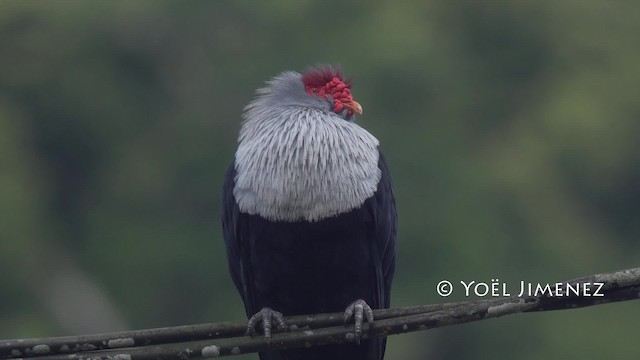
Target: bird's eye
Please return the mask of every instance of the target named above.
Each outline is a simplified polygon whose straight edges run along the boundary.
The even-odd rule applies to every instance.
[[[315,93],[319,92],[318,91],[318,88],[312,88],[312,92]]]

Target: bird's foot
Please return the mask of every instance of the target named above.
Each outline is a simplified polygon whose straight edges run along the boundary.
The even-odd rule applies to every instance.
[[[369,323],[373,323],[373,312],[370,306],[362,299],[358,299],[349,305],[346,309],[344,313],[344,319],[345,323],[349,322],[353,316],[354,317],[355,325],[355,340],[358,345],[362,337],[363,314]]]
[[[247,329],[246,334],[252,337],[255,335],[257,326],[261,321],[265,339],[269,343],[271,340],[271,332],[272,328],[277,330],[286,330],[287,326],[284,320],[283,314],[267,307],[264,307],[250,318],[247,324]],[[272,320],[275,326],[272,327]]]

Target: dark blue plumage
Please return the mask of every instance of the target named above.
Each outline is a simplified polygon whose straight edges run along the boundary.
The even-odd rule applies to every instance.
[[[353,209],[319,219],[275,220],[250,211],[242,211],[234,192],[237,188],[238,162],[243,160],[236,157],[226,173],[223,194],[222,222],[230,273],[235,284],[244,302],[247,315],[251,317],[265,307],[281,312],[284,316],[344,311],[355,300],[362,299],[374,309],[390,307],[390,290],[394,269],[397,217],[389,172],[382,154],[375,147],[379,180],[374,193]],[[385,339],[375,338],[357,344],[353,343],[283,351],[272,351],[259,354],[261,359],[281,359],[380,360],[384,357]],[[292,181],[306,181],[295,177]]]

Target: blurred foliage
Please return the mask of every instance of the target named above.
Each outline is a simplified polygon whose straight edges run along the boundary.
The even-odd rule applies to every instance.
[[[420,2],[295,0],[266,2],[248,1],[144,1],[84,2],[6,1],[0,2],[0,324],[0,338],[47,336],[240,319],[244,316],[241,302],[228,276],[219,222],[219,206],[223,172],[233,155],[242,109],[265,80],[285,69],[301,70],[317,62],[340,63],[355,79],[353,92],[366,110],[358,122],[380,138],[393,174],[400,217],[398,267],[393,294],[393,306],[462,300],[460,292],[447,300],[436,295],[435,285],[440,279],[487,281],[497,277],[515,288],[519,280],[543,282],[638,266],[640,227],[640,91],[640,4],[636,2],[562,1],[436,1]],[[515,358],[637,358],[637,302],[553,313],[524,315],[389,338],[388,359]]]

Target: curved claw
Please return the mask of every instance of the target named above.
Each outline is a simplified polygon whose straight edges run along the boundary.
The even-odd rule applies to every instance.
[[[283,314],[267,307],[264,307],[250,318],[247,324],[247,328],[246,335],[253,337],[256,332],[256,327],[261,321],[264,334],[264,336],[267,342],[271,342],[272,321],[275,321],[275,327],[272,327],[278,330],[286,330],[287,326],[284,320]]]
[[[347,307],[344,313],[344,319],[345,323],[349,322],[352,317],[354,317],[355,323],[355,340],[358,345],[362,337],[363,314],[366,318],[367,322],[372,323],[374,320],[373,316],[373,312],[370,306],[362,299],[358,299],[351,304]]]

